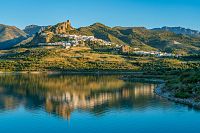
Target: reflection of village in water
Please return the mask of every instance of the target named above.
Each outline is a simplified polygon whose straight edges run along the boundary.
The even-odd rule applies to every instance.
[[[0,110],[2,111],[10,109],[11,110],[17,108],[20,104],[26,108],[34,110],[40,108],[44,109],[48,113],[54,114],[60,117],[69,119],[71,114],[75,109],[80,110],[87,111],[96,115],[102,114],[110,109],[119,109],[123,108],[128,109],[145,109],[151,102],[156,97],[153,93],[153,89],[157,86],[153,84],[133,83],[121,81],[118,76],[83,76],[77,75],[72,76],[52,75],[30,75],[4,75],[0,76]]]

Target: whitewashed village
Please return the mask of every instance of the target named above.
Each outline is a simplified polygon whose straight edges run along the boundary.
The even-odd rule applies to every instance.
[[[105,41],[101,39],[98,39],[93,36],[77,35],[59,34],[57,34],[55,35],[61,38],[65,38],[69,40],[67,41],[56,42],[50,43],[40,43],[37,45],[46,46],[44,45],[51,46],[63,46],[63,48],[69,49],[69,48],[77,46],[85,46],[85,43],[88,42],[98,42],[100,45],[105,46],[110,46],[114,45],[119,48],[120,47],[122,46],[109,42]],[[46,36],[46,34],[44,33],[41,34],[44,36]]]

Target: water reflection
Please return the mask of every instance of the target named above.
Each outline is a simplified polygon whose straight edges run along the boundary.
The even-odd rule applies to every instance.
[[[42,109],[51,114],[61,117],[65,119],[69,119],[71,114],[75,110],[79,110],[86,111],[92,113],[96,115],[100,115],[108,111],[116,109],[127,109],[139,111],[151,108],[155,106],[162,106],[167,109],[168,103],[161,100],[156,100],[157,97],[153,94],[153,90],[156,86],[155,84],[151,84],[135,83],[125,82],[119,79],[119,76],[94,76],[72,75],[30,75],[0,75],[0,110],[3,111],[12,110],[18,108],[20,105],[24,107],[29,110],[35,110]]]

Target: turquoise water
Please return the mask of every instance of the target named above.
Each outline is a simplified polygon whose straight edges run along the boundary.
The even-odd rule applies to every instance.
[[[71,75],[67,76],[59,75],[0,75],[0,133],[42,133],[46,132],[51,133],[60,133],[64,132],[71,133],[77,133],[81,132],[86,133],[162,133],[200,133],[200,112],[191,108],[165,100],[157,96],[153,93],[153,89],[157,86],[155,84],[137,83],[125,82],[119,79],[120,76],[95,76]]]

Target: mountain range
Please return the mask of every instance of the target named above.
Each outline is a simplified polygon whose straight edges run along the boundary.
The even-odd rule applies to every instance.
[[[179,27],[167,27],[151,29],[148,29],[144,27],[111,27],[104,25],[100,23],[96,23],[92,25],[84,27],[76,28],[72,28],[70,21],[66,21],[68,22],[59,23],[53,26],[42,26],[32,25],[28,26],[23,30],[18,29],[18,28],[11,26],[0,25],[0,49],[9,48],[26,39],[31,36],[34,36],[32,42],[33,46],[41,42],[49,42],[53,38],[55,34],[73,34],[82,35],[93,36],[100,39],[118,44],[128,45],[134,48],[138,48],[142,50],[159,50],[167,52],[173,52],[183,54],[190,54],[199,53],[200,49],[200,39],[199,32],[194,30],[187,29]],[[42,33],[46,33],[47,37],[43,38]],[[40,34],[37,33],[40,32]]]
[[[198,30],[194,30],[188,29],[181,27],[167,27],[167,26],[160,28],[155,28],[151,30],[158,31],[167,31],[172,32],[176,34],[180,34],[196,37],[200,37],[200,32]]]
[[[174,52],[182,54],[187,53],[199,53],[200,47],[200,37],[186,36],[183,34],[177,34],[173,32],[166,31],[160,30],[161,31],[151,30],[147,29],[143,27],[116,27],[112,28],[98,23],[95,24],[88,27],[83,27],[78,29],[81,33],[82,34],[93,35],[99,38],[109,41],[117,43],[123,43],[132,47],[134,47],[142,49],[142,50],[155,49],[167,52]]]

